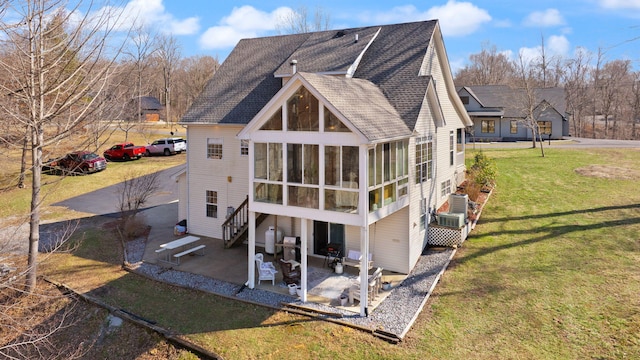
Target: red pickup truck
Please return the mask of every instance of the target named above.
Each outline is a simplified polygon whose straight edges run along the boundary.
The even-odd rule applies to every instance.
[[[127,142],[114,145],[110,148],[104,151],[103,156],[108,160],[123,160],[127,161],[133,159],[139,159],[145,155],[145,150],[146,150],[144,146],[135,146],[132,142]]]
[[[43,170],[47,171],[67,173],[77,173],[86,174],[101,171],[105,169],[107,165],[105,159],[96,154],[89,151],[77,151],[68,154],[63,157],[45,162],[43,165]]]

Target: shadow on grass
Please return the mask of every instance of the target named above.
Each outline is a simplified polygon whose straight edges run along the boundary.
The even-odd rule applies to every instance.
[[[634,217],[625,219],[613,220],[609,220],[587,225],[553,225],[536,228],[525,228],[518,230],[505,230],[483,233],[482,236],[532,235],[532,237],[527,239],[482,249],[478,251],[455,260],[455,263],[461,264],[488,254],[507,249],[536,243],[549,240],[574,233],[607,228],[640,224],[640,217]],[[632,204],[634,205],[613,206],[556,213],[517,217],[510,217],[499,219],[495,219],[489,222],[500,222],[535,219],[565,216],[614,210],[633,209],[640,209],[640,204]],[[543,234],[539,236],[533,236],[542,232]]]
[[[572,215],[600,213],[600,212],[620,210],[631,209],[640,209],[640,204],[631,204],[627,205],[611,206],[595,208],[568,211],[544,214],[531,215],[510,217],[496,218],[491,218],[487,219],[484,216],[480,223],[488,224],[486,223],[501,223],[507,221],[529,220],[534,219],[539,219]]]
[[[122,269],[122,246],[118,237],[109,230],[103,229],[102,225],[113,220],[100,216],[82,219],[74,237],[81,240],[79,247],[71,254],[62,254],[47,267],[46,276],[67,286],[149,323],[183,335],[209,333],[220,331],[247,329],[320,321],[312,318],[294,316],[287,316],[284,322],[274,321],[272,317],[278,310],[245,302],[240,299],[229,298],[204,291],[186,288],[152,280],[140,275]],[[53,228],[57,224],[50,224]]]

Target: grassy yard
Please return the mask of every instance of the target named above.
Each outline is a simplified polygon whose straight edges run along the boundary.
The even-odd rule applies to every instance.
[[[392,345],[350,328],[153,282],[121,270],[119,246],[110,234],[98,228],[86,233],[82,247],[73,254],[59,254],[42,269],[49,276],[157,323],[226,358],[337,359],[640,359],[640,192],[640,150],[605,149],[571,150],[546,149],[546,158],[533,149],[484,150],[490,158],[495,159],[498,169],[497,186],[474,231],[458,252],[413,328],[401,344]]]
[[[135,174],[141,175],[162,170],[185,162],[185,155],[164,157],[144,157],[139,160],[124,162],[109,162],[107,169],[101,172],[84,176],[68,176],[50,175],[44,174],[42,179],[43,187],[41,195],[45,207],[42,216],[44,221],[73,217],[79,217],[85,215],[71,213],[65,209],[50,206],[51,204],[121,182],[124,176]],[[27,175],[24,189],[17,189],[16,185],[20,167],[20,152],[16,149],[3,149],[4,158],[0,167],[0,199],[4,203],[0,210],[0,218],[6,221],[18,222],[23,221],[28,214],[31,200],[31,181],[30,174]],[[154,139],[167,136],[162,133],[163,127],[157,125],[156,129],[157,133],[146,134],[146,137],[133,131],[128,135],[128,140],[140,145],[146,145],[146,138]],[[101,155],[103,151],[116,143],[124,141],[125,135],[121,132],[114,132],[109,139],[102,139],[106,144],[95,152]],[[71,144],[64,143],[54,150],[49,149],[48,152],[59,157],[69,151],[79,150]],[[80,143],[83,139],[77,139]]]

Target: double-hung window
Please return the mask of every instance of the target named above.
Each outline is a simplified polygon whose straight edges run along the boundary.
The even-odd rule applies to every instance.
[[[210,159],[222,159],[223,153],[223,140],[220,138],[208,138],[207,141],[207,158]]]
[[[430,137],[420,137],[416,139],[416,183],[420,183],[432,179],[433,153],[433,143]]]
[[[209,217],[213,218],[217,218],[218,199],[217,195],[217,191],[206,190],[206,216]]]

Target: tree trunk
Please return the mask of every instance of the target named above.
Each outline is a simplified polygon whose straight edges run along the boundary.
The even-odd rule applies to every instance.
[[[37,274],[37,261],[39,242],[39,236],[40,214],[41,206],[40,199],[41,181],[42,159],[42,149],[41,145],[43,141],[43,132],[38,129],[32,129],[32,162],[33,166],[32,171],[32,193],[30,223],[29,248],[28,257],[28,266],[25,291],[29,293],[33,292],[36,286]]]
[[[24,188],[25,186],[24,182],[25,178],[26,170],[26,165],[28,149],[27,150],[28,142],[28,135],[27,133],[29,128],[27,126],[27,130],[24,137],[22,149],[21,164],[21,168],[18,183],[18,188]]]

